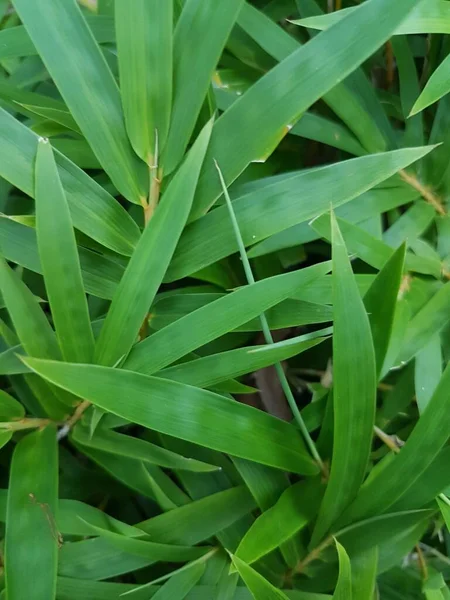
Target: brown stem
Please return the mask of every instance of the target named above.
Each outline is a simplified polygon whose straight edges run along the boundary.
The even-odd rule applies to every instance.
[[[400,447],[403,443],[395,437],[391,436],[387,434],[377,426],[374,426],[374,432],[384,444],[390,448],[393,452],[398,453],[400,452]]]
[[[417,552],[418,562],[422,575],[423,581],[427,580],[429,575],[428,571],[428,567],[423,553],[421,548],[419,544],[418,543],[415,547]]]
[[[65,428],[69,431],[74,427],[77,422],[81,419],[84,413],[91,405],[90,401],[84,400],[77,406],[72,416],[66,421]]]
[[[432,190],[428,187],[424,185],[417,179],[415,175],[408,173],[404,170],[400,170],[399,174],[403,180],[417,190],[426,201],[432,205],[438,214],[442,215],[446,215],[446,212],[439,197],[434,194]]]

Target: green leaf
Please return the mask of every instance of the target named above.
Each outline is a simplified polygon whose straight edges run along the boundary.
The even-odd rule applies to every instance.
[[[374,517],[358,522],[335,533],[335,537],[342,543],[352,558],[360,555],[368,550],[378,546],[392,544],[395,537],[405,533],[410,529],[425,521],[429,522],[433,514],[432,510],[417,510],[396,513],[392,513]],[[379,569],[381,569],[382,549],[380,552],[380,562]]]
[[[271,583],[260,574],[238,557],[232,555],[231,558],[236,569],[254,598],[261,600],[287,600],[287,596],[279,589],[275,588]]]
[[[79,445],[73,440],[76,446],[87,456],[123,484],[139,494],[152,499],[164,510],[171,510],[189,502],[187,495],[158,467],[139,460],[102,451],[92,447]]]
[[[97,428],[93,436],[91,437],[88,430],[84,427],[77,425],[72,434],[75,441],[83,445],[114,454],[144,461],[165,468],[186,470],[196,472],[204,472],[217,471],[219,467],[201,462],[191,458],[187,458],[141,439],[121,434],[101,427]]]
[[[420,33],[450,33],[450,8],[445,0],[427,0],[427,2],[419,2],[409,13],[401,23],[400,22],[392,33],[396,35]],[[355,10],[354,8],[347,8],[330,14],[310,17],[292,22],[308,28],[323,30],[335,24]]]
[[[393,252],[392,248],[360,227],[339,218],[337,220],[345,241],[348,246],[350,252],[354,253],[368,264],[378,269],[382,269],[392,256]],[[407,253],[405,257],[405,267],[410,270],[440,278],[441,268],[440,261],[421,256],[415,255],[411,253]],[[323,215],[315,219],[311,224],[312,228],[326,238],[331,240],[331,232],[328,220],[327,215]]]
[[[416,356],[415,361],[415,386],[416,398],[420,413],[423,413],[437,386],[442,375],[442,361],[441,341],[439,335],[435,335],[423,348]]]
[[[128,420],[163,433],[227,453],[298,473],[315,474],[318,470],[307,455],[300,437],[294,427],[262,412],[213,393],[170,381],[112,368],[41,361],[24,357],[25,362],[43,377],[73,392],[105,410]],[[184,414],[189,414],[189,422],[184,419]],[[127,398],[127,403],[122,402],[125,393]],[[265,440],[263,445],[258,442],[261,438]]]
[[[2,60],[11,58],[31,56],[38,53],[24,26],[14,26],[16,27],[5,28],[0,31],[0,59]],[[109,17],[93,15],[86,15],[86,20],[91,30],[94,37],[98,43],[112,42],[115,40],[114,21]]]
[[[27,353],[38,357],[56,359],[60,357],[60,353],[55,335],[42,309],[32,293],[15,272],[9,267],[4,259],[0,259],[0,289],[6,306],[22,345]]]
[[[281,329],[315,323],[327,322],[332,320],[332,309],[328,305],[306,302],[302,300],[287,299],[267,311],[266,316],[271,329]],[[167,326],[197,309],[225,296],[227,294],[211,293],[190,294],[186,293],[173,294],[157,298],[151,308],[151,314],[150,321],[152,329],[158,330]],[[255,318],[239,327],[235,331],[261,331],[261,323],[259,318]]]
[[[229,0],[225,3],[200,3],[196,0],[187,0],[183,5],[183,9],[176,25],[174,36],[174,101],[168,140],[162,158],[162,167],[165,174],[171,173],[180,161],[186,148],[210,85],[213,73],[237,16],[243,4],[243,0]]]
[[[428,81],[424,89],[412,108],[411,111],[411,116],[416,114],[423,110],[432,104],[436,102],[450,91],[449,77],[450,67],[450,56],[447,56],[444,60],[434,72]]]
[[[392,505],[389,510],[393,512],[417,509],[427,507],[440,494],[450,485],[450,477],[447,472],[446,467],[450,458],[450,447],[446,445],[437,455],[429,466],[413,484],[409,491],[408,495],[404,496]]]
[[[257,502],[260,509],[263,511],[269,510],[277,502],[280,497],[289,487],[289,482],[286,476],[281,471],[238,458],[233,458],[233,462],[243,480]],[[280,550],[286,564],[292,568],[297,562],[303,550],[302,546],[298,538],[294,538],[289,540],[281,545]],[[240,535],[241,541],[246,535]],[[249,531],[253,528],[252,524]]]
[[[61,184],[50,144],[45,139],[38,144],[36,164],[36,229],[39,253],[44,275],[44,279],[58,341],[64,360],[76,362],[90,362],[93,355],[94,341],[82,279],[74,232],[64,191]]]
[[[54,519],[57,506],[58,484],[58,459],[55,427],[47,427],[42,430],[28,435],[21,440],[15,449],[12,461],[8,499],[5,544],[5,569],[7,594],[10,600],[21,600],[25,598],[34,598],[38,600],[50,600],[55,598],[57,559],[59,536]]]
[[[435,219],[436,213],[434,209],[430,204],[421,201],[417,201],[392,224],[383,234],[383,239],[386,243],[395,248],[399,246],[402,242],[409,242],[415,239],[428,229]]]
[[[42,274],[42,266],[39,259],[36,233],[35,229],[23,225],[5,216],[0,216],[0,242],[2,250],[6,259],[22,266],[36,273]],[[124,272],[124,267],[119,263],[112,260],[106,256],[79,246],[78,250],[84,286],[86,292],[100,298],[111,299]]]
[[[436,390],[401,451],[394,459],[389,461],[384,468],[380,470],[365,483],[354,502],[344,514],[341,521],[346,523],[355,521],[367,516],[384,513],[396,502],[408,494],[411,487],[421,475],[425,473],[448,440],[449,432],[446,415],[448,414],[450,402],[448,387],[450,380],[450,366],[447,366]],[[431,438],[429,432],[433,432]]]
[[[375,591],[378,560],[378,547],[375,546],[360,554],[355,558],[351,560],[352,588],[352,597],[358,600],[373,600]]]
[[[364,297],[364,304],[369,317],[375,354],[378,378],[382,369],[390,341],[396,307],[403,271],[406,247],[403,244],[391,257],[379,273]]]
[[[189,314],[154,334],[134,347],[124,365],[128,369],[150,374],[158,371],[203,345],[238,327],[242,324],[259,315],[267,309],[290,296],[329,271],[329,263],[321,263],[311,267],[269,278],[241,288]]]
[[[172,102],[172,45],[173,9],[172,0],[167,0],[161,3],[157,0],[134,0],[131,4],[126,0],[115,0],[115,19],[121,93],[127,131],[132,145],[136,153],[150,166],[157,165],[158,157],[155,152],[164,146],[169,126],[170,113]]]
[[[395,188],[386,188],[378,187],[366,192],[335,210],[337,217],[344,218],[357,224],[415,200],[419,194],[410,186],[402,185]],[[320,235],[314,231],[310,224],[303,222],[270,237],[252,247],[248,254],[252,258],[319,239]]]
[[[202,216],[221,194],[221,187],[216,175],[213,158],[220,164],[227,186],[234,181],[250,162],[265,158],[286,134],[289,129],[310,106],[354,70],[389,38],[391,34],[416,4],[416,0],[400,0],[393,5],[389,0],[372,0],[357,8],[355,12],[323,34],[316,37],[293,53],[258,81],[218,119],[213,131],[211,141],[194,203],[193,218]],[[239,140],[239,152],[232,151]],[[371,25],[377,21],[377,28]],[[358,30],[358,37],[352,34]],[[342,40],[348,41],[343,47]]]
[[[291,130],[290,134],[295,135],[335,147],[355,156],[362,156],[367,152],[347,129],[339,124],[314,113],[306,112]]]
[[[201,558],[200,561],[187,565],[172,575],[168,581],[158,590],[156,594],[151,597],[155,600],[183,600],[196,585],[205,571],[205,563]],[[124,596],[135,598],[138,593],[150,584],[147,584],[125,593]]]
[[[7,421],[19,419],[23,418],[25,415],[25,410],[23,406],[14,398],[6,392],[4,390],[0,390],[0,421]]]
[[[335,541],[339,559],[339,575],[337,585],[333,597],[334,600],[352,600],[353,596],[352,585],[352,570],[349,557],[344,547],[336,540]],[[358,600],[363,598],[358,595]]]
[[[345,245],[333,213],[331,217],[333,261],[333,289],[334,323],[333,346],[333,401],[334,423],[333,451],[330,476],[312,539],[312,545],[322,538],[340,515],[355,497],[364,478],[370,454],[375,415],[376,395],[376,372],[375,357],[369,319],[358,291]]]
[[[315,169],[291,173],[281,179],[275,177],[264,181],[265,185],[254,190],[244,191],[232,202],[242,236],[246,246],[252,245],[269,236],[289,228],[293,225],[313,219],[329,209],[331,203],[333,208],[343,205],[394,174],[401,169],[427,154],[433,148],[406,149],[366,156]],[[237,251],[237,243],[228,216],[226,206],[221,206],[188,226],[182,236],[173,260],[166,276],[167,282],[179,279]],[[298,189],[302,189],[302,195],[298,194]]]
[[[320,497],[320,488],[313,482],[300,482],[288,487],[273,506],[261,514],[246,533],[236,551],[236,556],[248,564],[253,563],[266,554],[277,548],[307,526],[317,511],[317,504]]]
[[[138,204],[146,194],[145,173],[144,166],[133,153],[125,129],[119,91],[106,62],[89,29],[76,2],[72,1],[61,3],[57,0],[44,0],[39,7],[24,0],[14,0],[14,5],[28,33],[56,84],[72,114],[97,157],[116,187],[129,200]]]
[[[87,143],[83,140],[79,140],[63,138],[52,138],[52,146],[64,155],[82,169],[101,169],[100,164]]]
[[[55,157],[61,182],[66,194],[74,225],[78,229],[101,244],[121,254],[130,255],[139,237],[139,230],[137,225],[124,209],[112,196],[85,173],[56,150]],[[29,196],[34,197],[35,188],[34,181],[34,165],[39,137],[0,107],[0,132],[3,142],[0,147],[0,175],[17,187]]]
[[[212,121],[204,128],[182,166],[170,183],[159,205],[146,227],[116,291],[96,345],[95,359],[99,364],[112,365],[128,354],[137,337],[141,326],[164,276],[190,211],[200,169],[210,137]]]
[[[86,522],[91,534],[97,535],[106,540],[113,546],[121,551],[155,561],[163,561],[171,563],[183,562],[198,559],[212,549],[209,547],[195,547],[165,544],[158,543],[150,541],[147,536],[142,536],[147,539],[138,539],[110,531]]]
[[[424,131],[422,119],[420,116],[408,119],[408,116],[414,103],[415,99],[420,92],[420,86],[412,49],[406,36],[398,37],[393,38],[391,42],[397,65],[400,83],[400,98],[402,106],[402,110],[405,121],[405,130],[403,142],[404,145],[422,145],[424,142]]]
[[[228,379],[237,377],[244,374],[249,373],[297,355],[321,343],[326,338],[308,339],[309,335],[289,339],[270,345],[246,347],[215,354],[177,365],[163,370],[158,375],[164,378],[177,381],[198,387],[211,387]]]
[[[439,290],[411,320],[408,326],[406,337],[399,355],[397,359],[397,364],[405,364],[426,346],[432,339],[437,334],[445,327],[450,318],[450,282],[442,286]]]
[[[444,519],[447,528],[450,532],[450,501],[445,501],[440,498],[436,499]]]
[[[32,293],[14,271],[9,267],[4,259],[0,257],[0,288],[7,309],[21,343],[27,353],[36,356],[46,358],[60,358],[60,352],[55,335],[42,309]],[[53,390],[44,382],[34,381],[38,387],[33,390],[47,414],[56,419],[64,418],[67,412],[67,404],[72,404],[74,400],[72,396],[65,393],[61,394],[61,390]]]
[[[323,96],[323,100],[355,134],[364,148],[349,134],[348,130],[323,118],[310,113],[305,113],[289,133],[308,137],[312,133],[317,140],[345,150],[356,155],[365,154],[367,150],[373,152],[386,149],[386,141],[381,130],[380,126],[369,112],[367,103],[363,99],[353,88],[354,82],[351,77],[335,86]],[[249,36],[261,47],[278,61],[282,61],[299,48],[300,44],[275,22],[254,7],[246,3],[239,14],[238,23]],[[331,138],[337,132],[339,139]],[[311,122],[313,118],[315,123]]]

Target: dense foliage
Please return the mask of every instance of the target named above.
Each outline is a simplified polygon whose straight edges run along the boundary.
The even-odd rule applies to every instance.
[[[448,600],[450,572],[450,367],[450,218],[448,214],[450,187],[450,2],[446,0],[119,0],[0,0],[0,332],[1,560],[0,596],[6,600],[111,600],[124,596],[139,600],[327,600]]]

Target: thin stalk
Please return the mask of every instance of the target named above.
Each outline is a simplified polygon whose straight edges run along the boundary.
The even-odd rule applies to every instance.
[[[51,420],[47,419],[33,418],[24,418],[17,421],[5,422],[0,422],[0,430],[15,431],[45,427],[51,423]]]
[[[328,474],[326,468],[308,431],[295,400],[285,373],[280,362],[274,365],[282,388],[292,412],[311,454],[319,466],[324,475]],[[255,280],[247,254],[240,230],[223,176],[217,161],[214,161],[217,169],[234,231],[238,245],[245,274],[249,284],[254,284]],[[261,325],[264,337],[267,344],[273,344],[274,342],[266,316],[263,312],[260,316]]]
[[[155,133],[155,148],[153,157],[149,157],[149,175],[150,179],[149,190],[149,197],[148,202],[144,210],[144,217],[146,226],[150,220],[154,212],[159,201],[161,182],[161,175],[159,167],[159,148],[158,131],[156,128]]]
[[[409,173],[404,170],[400,170],[399,174],[401,178],[419,192],[424,199],[435,209],[437,213],[443,216],[446,215],[446,211],[444,207],[440,198],[427,186],[421,183],[414,174]]]

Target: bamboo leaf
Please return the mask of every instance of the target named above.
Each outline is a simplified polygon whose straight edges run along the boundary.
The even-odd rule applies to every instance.
[[[447,502],[439,498],[437,498],[437,502],[444,518],[444,520],[448,530],[450,531],[450,504]]]
[[[172,102],[172,43],[173,11],[172,0],[167,0],[161,3],[157,0],[136,0],[130,3],[125,0],[115,0],[115,18],[121,93],[126,125],[129,137],[136,154],[150,166],[157,164],[158,158],[155,154],[155,149],[164,147],[169,125],[170,113]]]
[[[404,0],[396,2],[395,6],[388,0],[372,0],[357,8],[355,12],[321,35],[316,37],[290,55],[255,84],[219,118],[212,133],[211,146],[208,152],[196,195],[192,218],[203,215],[222,193],[215,172],[213,158],[220,164],[227,186],[236,179],[249,163],[267,156],[285,135],[289,129],[310,106],[354,70],[386,40],[416,4],[416,0]],[[232,151],[237,139],[239,140],[239,152]],[[357,37],[351,35],[356,30],[360,33]],[[370,25],[376,21],[376,28]]]
[[[23,406],[15,399],[6,392],[4,390],[0,390],[0,420],[5,421],[16,419],[22,419],[25,415],[25,410]]]
[[[280,546],[308,525],[317,510],[317,504],[321,494],[319,487],[315,482],[301,482],[291,486],[286,489],[275,504],[259,516],[242,539],[236,551],[236,556],[249,565]]]
[[[62,185],[66,193],[74,225],[78,229],[101,244],[121,254],[130,255],[139,236],[139,230],[135,222],[113,197],[90,177],[56,150],[55,157]],[[17,187],[29,196],[34,197],[35,188],[34,181],[34,165],[39,137],[0,107],[0,134],[3,141],[0,147],[0,175]]]
[[[326,338],[310,339],[304,339],[309,336],[300,336],[288,340],[270,345],[261,346],[245,347],[204,357],[164,369],[159,375],[164,378],[177,381],[198,387],[210,387],[227,380],[268,366],[296,355],[322,342]]]
[[[163,278],[189,214],[200,169],[210,137],[212,121],[203,130],[184,163],[171,182],[153,216],[146,227],[116,291],[96,345],[95,357],[99,364],[112,365],[128,354],[138,335],[139,331]]]
[[[43,140],[38,145],[36,164],[36,229],[39,252],[44,274],[44,279],[56,332],[63,357],[68,361],[81,362],[89,362],[93,356],[94,343],[86,297],[84,291],[74,232],[64,191],[61,184],[50,144]]]
[[[397,359],[397,364],[404,364],[412,358],[426,346],[430,342],[432,338],[444,328],[450,317],[449,306],[450,308],[450,286],[447,282],[421,309],[413,318],[409,323],[403,346]]]
[[[352,597],[359,600],[373,600],[376,587],[376,581],[378,561],[378,547],[375,546],[360,554],[355,558],[351,560],[352,590]]]
[[[100,298],[111,299],[124,272],[124,267],[118,262],[112,260],[106,256],[78,245],[78,251],[84,287],[86,292]],[[0,242],[3,253],[6,259],[22,266],[36,273],[42,274],[42,266],[39,258],[36,234],[35,229],[23,225],[4,216],[0,218]]]
[[[444,0],[430,0],[425,3],[420,1],[396,28],[393,32],[394,35],[398,35],[418,33],[450,33],[450,27],[449,21],[450,13],[450,8]],[[353,8],[348,8],[325,15],[315,16],[302,19],[293,22],[299,25],[309,28],[323,30],[335,24],[355,10]]]
[[[188,143],[212,79],[213,72],[238,14],[243,4],[243,0],[229,0],[225,3],[212,4],[199,2],[195,0],[186,0],[176,26],[174,36],[174,103],[167,146],[162,157],[163,170],[167,174],[173,171],[181,159]]]
[[[106,540],[113,546],[121,551],[155,561],[164,561],[172,563],[183,562],[198,559],[212,549],[208,547],[194,547],[156,543],[147,539],[138,539],[126,536],[94,525],[87,522],[85,523],[92,534],[97,535]]]
[[[449,78],[450,64],[450,57],[446,57],[433,74],[427,83],[424,89],[415,103],[411,110],[410,116],[417,114],[432,104],[436,102],[450,91],[450,86],[448,82]]]
[[[168,581],[152,596],[156,600],[183,600],[200,580],[205,571],[205,564],[203,560],[200,562],[197,561],[188,565],[172,575]],[[144,589],[147,589],[147,586],[142,586],[125,593],[124,596],[135,598],[137,593]]]
[[[415,361],[415,384],[416,398],[420,413],[424,411],[436,388],[442,375],[442,358],[441,341],[439,335],[435,335],[416,356]]]
[[[238,557],[232,554],[231,558],[236,569],[250,591],[254,598],[257,598],[261,600],[287,600],[287,596],[279,589],[275,588],[271,583],[260,574]]]
[[[78,425],[73,432],[74,439],[80,444],[114,454],[136,459],[166,468],[186,470],[196,472],[204,472],[217,471],[219,467],[201,462],[191,458],[187,458],[141,439],[125,435],[103,428],[97,428],[94,435],[90,436],[88,431],[85,428]]]
[[[369,315],[376,360],[377,372],[378,378],[381,372],[389,345],[400,286],[402,277],[406,250],[405,245],[402,245],[392,256],[381,270],[364,297],[364,305]]]
[[[213,393],[174,382],[127,371],[97,366],[40,361],[36,359],[24,358],[25,362],[43,377],[102,408],[130,421],[169,435],[264,464],[297,472],[314,474],[318,469],[307,455],[300,437],[292,426],[266,414]],[[266,440],[263,445],[255,442],[262,437]],[[127,404],[122,403],[125,392],[128,399]],[[190,414],[189,421],[185,421],[183,414]],[[149,397],[153,400],[150,406]]]
[[[352,587],[352,570],[349,557],[344,547],[336,540],[336,544],[339,560],[339,575],[337,585],[333,597],[334,600],[352,600],[353,596]]]
[[[317,521],[312,544],[320,540],[343,511],[354,499],[364,478],[370,453],[375,414],[376,392],[376,368],[373,344],[368,317],[357,288],[344,242],[333,213],[331,219],[332,234],[333,266],[334,329],[333,342],[333,396],[334,430],[333,453],[329,480]]]
[[[132,152],[125,130],[119,92],[117,86],[104,58],[89,29],[77,4],[74,0],[62,3],[57,0],[46,0],[38,6],[23,0],[15,0],[14,5],[28,33],[56,84],[72,114],[97,157],[121,193],[132,202],[139,203],[146,194],[145,169]]]
[[[429,148],[408,149],[371,155],[311,170],[290,173],[288,177],[265,180],[265,186],[254,190],[244,191],[233,201],[233,205],[245,245],[252,245],[273,234],[285,230],[295,224],[311,220],[330,208],[330,202],[334,209],[348,202],[394,174],[399,170],[430,152]],[[166,278],[167,282],[179,279],[237,251],[237,244],[231,225],[225,225],[228,221],[226,206],[221,206],[188,226],[182,236]],[[298,189],[302,189],[302,195],[298,194]]]
[[[39,304],[32,293],[14,271],[9,267],[4,259],[0,259],[0,288],[7,308],[21,342],[25,350],[29,354],[46,358],[60,358],[60,353],[54,333]]]
[[[156,372],[201,346],[236,328],[240,325],[259,315],[267,309],[303,288],[316,279],[326,274],[329,269],[329,263],[322,263],[298,271],[269,278],[244,287],[187,315],[165,328],[155,333],[134,347],[124,365],[128,369],[150,374]]]
[[[58,460],[55,428],[48,427],[40,431],[27,435],[16,446],[12,462],[8,498],[5,555],[6,590],[10,600],[17,600],[25,598],[36,598],[36,600],[50,600],[55,598],[56,590],[56,577],[58,545],[60,542],[54,519],[57,506],[58,484]],[[26,576],[24,576],[24,565],[26,565]]]
[[[381,470],[378,470],[378,476],[371,477],[363,486],[356,499],[342,517],[341,522],[353,522],[367,516],[384,513],[396,502],[403,498],[417,479],[425,473],[448,440],[449,436],[449,430],[447,421],[448,407],[450,399],[447,392],[450,379],[450,367],[447,367],[427,407],[421,416],[401,452]],[[431,439],[428,435],[430,431],[434,432]]]

